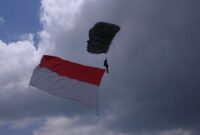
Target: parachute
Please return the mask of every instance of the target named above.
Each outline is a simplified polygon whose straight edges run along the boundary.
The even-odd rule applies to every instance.
[[[117,25],[105,22],[97,22],[89,31],[89,40],[87,41],[88,45],[87,46],[87,50],[89,53],[96,54],[107,53],[109,50],[110,45],[113,39],[117,33],[120,29],[121,28]]]

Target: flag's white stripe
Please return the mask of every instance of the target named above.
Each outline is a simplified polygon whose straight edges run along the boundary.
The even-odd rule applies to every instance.
[[[93,107],[96,107],[97,97],[99,87],[95,85],[88,83],[83,82],[66,77],[61,76],[54,72],[46,68],[42,68],[38,66],[34,69],[32,77],[30,83],[30,85],[34,86],[40,89],[49,93],[60,97],[72,99],[78,101],[79,101]]]

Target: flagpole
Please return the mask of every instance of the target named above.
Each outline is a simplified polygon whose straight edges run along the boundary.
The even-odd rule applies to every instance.
[[[96,109],[97,113],[97,116],[99,116],[99,110],[98,112],[99,108],[98,110],[98,104]]]
[[[98,117],[99,115],[99,102],[98,104],[99,97],[99,89],[98,89],[96,101],[96,111]]]

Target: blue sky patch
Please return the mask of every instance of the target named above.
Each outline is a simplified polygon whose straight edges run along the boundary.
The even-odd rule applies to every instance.
[[[40,4],[41,6],[40,0],[1,0],[0,3],[0,28],[0,40],[2,40],[7,43],[17,41],[20,35],[26,33],[31,33],[36,34],[41,29],[41,25],[39,20],[40,8]]]

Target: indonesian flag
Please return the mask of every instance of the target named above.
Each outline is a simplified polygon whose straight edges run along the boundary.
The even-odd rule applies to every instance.
[[[98,68],[82,65],[65,60],[62,59],[58,57],[52,56],[44,55],[41,60],[40,64],[34,69],[33,74],[30,81],[30,85],[31,85],[49,93],[56,96],[70,99],[75,100],[90,106],[93,107],[97,107],[97,99],[99,87],[102,78],[105,71],[106,70]]]

